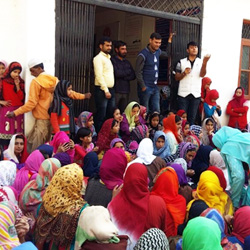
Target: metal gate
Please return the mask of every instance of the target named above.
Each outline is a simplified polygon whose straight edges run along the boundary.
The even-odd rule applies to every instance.
[[[90,86],[93,76],[91,72],[94,46],[94,36],[95,14],[95,6],[67,0],[56,0],[56,45],[55,68],[56,76],[60,79],[65,79],[71,82],[75,91],[83,93],[90,91]],[[88,100],[83,101],[75,101],[74,105],[75,109],[75,116],[79,115],[80,112],[88,109]]]

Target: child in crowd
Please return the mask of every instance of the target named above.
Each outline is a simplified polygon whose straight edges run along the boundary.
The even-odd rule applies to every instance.
[[[187,136],[191,135],[192,133],[190,130],[190,124],[187,120],[183,119],[182,122],[182,127],[181,132],[183,139],[183,141],[185,141]]]
[[[92,133],[90,129],[89,128],[85,128],[81,127],[77,132],[75,139],[75,149],[74,162],[83,167],[83,161],[86,154],[92,151],[98,151],[98,147],[97,146],[96,148],[92,142]]]
[[[124,112],[123,117],[123,121],[122,119],[120,130],[122,138],[125,143],[129,140],[130,136],[130,134],[135,127],[142,124],[145,124],[145,122],[141,116],[139,115],[140,113],[140,105],[136,102],[130,102],[127,106]]]
[[[207,94],[210,90],[210,86],[212,82],[210,78],[209,77],[205,77],[202,79],[201,94],[201,101],[199,107],[199,111],[201,118],[202,121],[205,118],[204,113],[204,102]]]
[[[219,121],[218,116],[221,116],[221,108],[218,104],[217,106],[216,100],[219,98],[219,94],[217,90],[213,89],[214,90],[209,91],[205,99],[204,104],[204,108],[205,118],[209,118],[209,117],[213,119],[215,123],[214,126],[215,124],[214,130],[215,128],[215,132],[219,129],[220,129],[221,126]]]
[[[153,154],[162,158],[163,159],[168,156],[170,155],[170,149],[167,138],[164,132],[160,131],[156,131],[153,142],[154,148]]]
[[[18,108],[24,104],[24,100],[25,96],[24,91],[24,80],[20,76],[21,70],[22,72],[22,67],[20,63],[16,62],[12,62],[7,69],[4,74],[2,81],[2,96],[4,103],[1,104],[3,105],[0,109],[0,117],[1,121],[0,126],[0,137],[2,145],[8,145],[11,138],[13,134],[20,133],[24,133],[24,116],[22,115],[12,118],[6,117],[6,114]]]
[[[209,145],[213,147],[214,148],[215,148],[214,143],[213,145],[212,139],[214,135],[214,125],[215,127],[214,120],[211,118],[207,118],[203,121],[202,126],[202,136],[201,141],[203,145]]]
[[[94,122],[93,113],[87,111],[83,111],[79,116],[76,122],[76,132],[77,132],[79,128],[84,127],[89,128],[91,130],[92,134],[92,139],[95,144],[97,138],[97,134],[95,130]]]
[[[123,116],[122,116],[119,108],[115,107],[113,112],[112,115],[113,113],[113,118],[119,122],[121,122],[123,120]]]
[[[169,115],[168,117],[163,119],[164,132],[166,135],[170,148],[171,155],[176,153],[176,152],[178,145],[183,139],[180,133],[181,129],[181,125],[182,121],[180,117],[176,115]]]
[[[233,128],[238,128],[241,130],[245,129],[247,125],[247,118],[248,106],[246,105],[246,101],[247,101],[244,96],[244,89],[241,87],[237,87],[239,88],[236,88],[233,98],[228,104],[227,107],[226,112],[229,116],[229,120],[228,125],[229,126]]]
[[[176,114],[182,118],[182,120],[187,120],[187,114],[185,110],[178,110]]]
[[[152,141],[154,138],[154,134],[155,136],[156,131],[161,130],[162,127],[160,123],[160,114],[156,111],[151,114],[149,114],[148,123],[147,125],[149,130],[149,137]]]
[[[75,135],[75,129],[74,112],[73,101],[74,99],[78,100],[89,99],[92,95],[89,93],[84,94],[78,93],[72,90],[72,85],[69,81],[63,80],[59,82],[58,83],[54,92],[54,98],[50,108],[51,119],[51,123],[53,128],[53,132],[52,133],[54,134],[60,131],[65,131],[68,135],[73,136]]]
[[[0,105],[5,106],[6,106],[7,103],[8,105],[8,101],[4,101],[2,95],[2,79],[4,75],[4,73],[7,67],[7,63],[3,60],[0,60]]]
[[[112,118],[110,118],[104,122],[99,133],[98,134],[98,139],[96,144],[98,147],[98,157],[100,161],[102,159],[105,152],[110,149],[110,145],[111,141],[115,138],[118,138],[118,135],[120,127],[120,123],[116,120]]]

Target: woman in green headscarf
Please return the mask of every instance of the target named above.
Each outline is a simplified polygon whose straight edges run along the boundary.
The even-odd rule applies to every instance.
[[[183,233],[182,245],[182,249],[185,250],[222,250],[221,243],[221,232],[217,223],[214,221],[210,219],[203,217],[197,217],[189,221]]]
[[[140,105],[136,102],[133,101],[128,104],[125,110],[123,115],[123,119],[120,125],[120,129],[122,138],[125,143],[130,139],[130,134],[133,129],[137,126],[140,125],[145,124],[145,120],[139,115],[140,113]]]
[[[249,186],[247,192],[243,189],[245,177],[243,166],[243,162],[247,163],[250,167],[250,133],[242,133],[240,130],[225,126],[224,126],[215,134],[212,140],[215,146],[219,149],[225,163],[228,169],[229,179],[231,187],[231,198],[233,202],[233,207],[238,208],[240,204],[240,200],[243,195],[243,205],[250,205],[250,201],[247,198],[247,194],[248,192],[250,196]]]

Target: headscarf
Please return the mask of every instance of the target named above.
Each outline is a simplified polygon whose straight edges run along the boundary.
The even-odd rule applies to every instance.
[[[37,149],[42,151],[48,155],[50,159],[52,157],[53,151],[53,146],[51,146],[47,144],[44,144],[40,145]]]
[[[186,175],[184,169],[183,169],[181,164],[175,163],[171,163],[170,165],[175,171],[177,173],[178,179],[180,186],[187,185],[188,183]]]
[[[177,227],[184,222],[185,217],[186,213],[186,201],[184,197],[178,194],[179,184],[177,174],[174,169],[170,167],[167,167],[160,170],[155,179],[155,183],[151,192],[151,195],[156,195],[162,197],[165,202],[167,211],[167,217],[166,221],[167,231],[167,236],[177,236]]]
[[[180,164],[182,167],[186,175],[187,169],[187,162],[182,158],[178,158],[174,160],[174,163]]]
[[[53,158],[58,159],[60,162],[62,167],[63,166],[71,164],[71,159],[69,155],[65,152],[61,152],[59,153],[55,153],[57,154],[53,155]]]
[[[23,215],[23,213],[20,208],[19,209],[17,198],[18,200],[17,194],[14,188],[7,186],[1,186],[0,189],[0,203],[5,202],[10,202],[10,205],[11,203],[13,207],[16,215],[16,218],[21,218]]]
[[[14,80],[11,76],[11,72],[17,69],[21,71],[20,72],[22,71],[22,67],[20,63],[16,62],[11,62],[13,63],[10,63],[8,67],[5,71],[3,77],[4,81],[8,83],[13,85],[13,89],[16,93],[17,92],[16,90],[16,86],[14,82]],[[23,92],[24,90],[24,81],[19,75],[18,79],[19,78],[20,84],[20,88]]]
[[[199,138],[200,133],[202,129],[201,126],[197,125],[191,125],[190,127],[190,131],[193,131],[195,135]]]
[[[224,215],[226,207],[228,200],[228,196],[224,191],[220,184],[219,179],[215,173],[211,171],[207,170],[202,173],[200,177],[197,188],[197,198],[195,199],[200,199],[205,201],[209,207],[218,209],[219,212],[223,215]],[[231,204],[229,210],[228,214],[232,215],[233,213],[233,208]],[[187,209],[188,211],[191,205],[194,200],[191,200],[188,205]]]
[[[93,113],[86,111],[83,112],[79,115],[76,123],[79,128],[83,127],[87,127],[87,123],[91,116],[92,118],[93,114]],[[97,133],[96,133],[94,125],[92,125],[92,127],[90,129],[92,133],[92,137],[97,135]]]
[[[62,144],[70,142],[70,139],[67,134],[63,131],[60,131],[56,133],[53,138],[51,142],[50,143],[51,146],[53,146],[53,152],[56,153],[60,144]]]
[[[139,239],[134,248],[134,250],[151,249],[164,250],[168,250],[170,249],[169,244],[169,242],[164,232],[161,230],[157,228],[150,228],[144,233],[142,235]]]
[[[188,152],[189,151],[196,151],[196,148],[192,143],[188,142],[182,142],[179,144],[180,154],[180,158],[182,158],[186,160],[186,155]],[[187,165],[190,167],[191,167],[192,162],[190,161],[186,163],[188,164]]]
[[[206,209],[210,207],[207,205],[205,201],[201,200],[195,200],[192,204],[189,211],[188,216],[188,220],[190,220],[197,217],[201,215],[202,212],[206,210]]]
[[[121,142],[123,145],[125,149],[125,142],[120,138],[116,138],[112,140],[110,144],[110,148],[113,148],[117,142]]]
[[[234,216],[233,229],[232,235],[237,237],[238,240],[243,243],[245,238],[250,235],[250,206],[245,206],[240,208],[235,212]]]
[[[178,131],[176,126],[175,117],[177,115],[172,114],[174,115],[169,115],[169,116],[163,119],[163,124],[164,130],[163,132],[165,133],[172,132],[174,135],[178,143],[180,143],[180,141]]]
[[[44,157],[39,150],[36,150],[32,152],[27,159],[23,168],[17,172],[16,178],[14,183],[13,186],[17,191],[19,195],[23,189],[26,184],[31,180],[35,179],[39,170],[41,164],[44,160]]]
[[[63,167],[57,170],[44,194],[43,199],[43,204],[45,209],[51,216],[55,217],[60,214],[64,213],[72,215],[72,208],[80,210],[86,202],[82,199],[81,193],[83,182],[83,172],[81,168],[76,164],[74,163]]]
[[[201,141],[203,145],[210,145],[210,142],[208,133],[206,127],[206,123],[208,120],[212,122],[213,123],[213,127],[214,127],[214,123],[215,124],[213,119],[210,117],[205,119],[204,119],[202,123],[202,136]]]
[[[142,124],[143,125],[136,126],[131,132],[131,140],[129,141],[133,140],[131,141],[135,141],[139,144],[144,138],[146,138],[147,133],[148,129],[148,127],[146,125]]]
[[[200,175],[203,171],[207,170],[210,164],[209,163],[210,152],[214,149],[210,146],[201,145],[197,152],[195,157],[192,162],[191,168],[195,171],[195,175],[192,178],[195,183],[196,183],[199,181]]]
[[[161,131],[156,131],[156,133],[155,133],[153,142],[154,148],[153,154],[156,156],[158,156],[164,159],[166,157],[170,155],[171,154],[170,149],[167,138],[166,137],[165,133],[164,133]],[[164,137],[165,143],[163,147],[159,149],[157,149],[156,144],[157,141],[160,136],[163,136]]]
[[[217,90],[213,89],[209,91],[206,95],[205,99],[205,103],[206,103],[211,106],[215,106],[217,105],[216,101],[219,97],[219,94]],[[213,98],[215,101],[212,101]]]
[[[196,217],[188,222],[187,226],[184,231],[183,234],[182,250],[192,250],[196,249],[209,250],[213,249],[214,250],[222,250],[221,243],[220,245],[221,239],[221,233],[217,224],[213,221],[209,219],[202,217]]]
[[[205,99],[207,92],[210,91],[210,88],[205,89],[205,86],[213,81],[208,77],[204,77],[202,80],[201,93],[201,98]]]
[[[217,176],[219,180],[220,184],[224,191],[225,191],[225,190],[227,186],[227,182],[223,173],[222,170],[215,166],[208,166],[210,167],[206,170],[209,170],[215,173]]]
[[[15,211],[13,207],[10,202],[1,202],[0,205],[0,248],[3,249],[11,249],[15,247],[20,245],[19,239],[15,228],[15,224],[16,218]]]
[[[185,138],[185,142],[189,142],[193,144],[196,148],[196,152],[200,146],[200,141],[198,137],[196,135],[192,134],[190,135],[189,135]]]
[[[176,114],[181,117],[182,117],[183,114],[187,112],[186,111],[182,109],[180,110],[178,110]]]
[[[15,180],[16,176],[16,169],[17,171],[16,164],[14,162],[6,160],[2,160],[4,161],[0,161],[0,186],[12,186]]]
[[[149,198],[150,194],[148,188],[148,174],[147,170],[145,166],[139,163],[135,163],[130,166],[127,170],[124,179],[124,185],[119,194],[112,199],[108,206],[108,209],[111,215],[111,218],[120,231],[124,231],[129,233],[135,241],[139,239],[139,238],[144,232],[147,219],[149,203]]]
[[[235,158],[250,165],[250,133],[243,133],[238,130],[227,126],[223,126],[220,130],[219,129],[213,137],[213,142],[215,146],[221,149],[221,154],[228,155],[230,155]]]
[[[103,158],[100,168],[100,177],[103,182],[108,189],[113,190],[113,189],[116,185],[120,186],[123,182],[123,175],[125,171],[127,164],[127,159],[124,150],[119,148],[112,148],[106,152]]]
[[[210,219],[216,222],[218,225],[221,232],[221,240],[225,237],[226,237],[224,230],[225,232],[225,222],[222,215],[221,214],[217,209],[213,208],[208,208],[202,212],[200,216]]]
[[[87,177],[91,178],[97,176],[99,176],[99,171],[100,167],[98,163],[99,163],[97,154],[94,152],[88,152],[84,158],[84,163],[83,168],[84,176]]]
[[[62,103],[64,103],[69,109],[70,130],[70,134],[74,134],[75,132],[74,112],[73,101],[68,95],[67,92],[67,88],[71,85],[70,81],[66,80],[60,80],[56,86],[54,93],[54,97],[50,107],[50,113],[57,113],[58,116],[61,116],[62,112]]]
[[[27,151],[27,141],[26,137],[22,134],[14,134],[11,139],[8,147],[3,153],[5,158],[9,159],[7,160],[12,160],[17,163],[24,163],[29,155]],[[24,139],[24,147],[23,151],[21,155],[20,161],[19,161],[14,152],[16,136],[18,135],[22,135]]]
[[[8,65],[6,61],[1,59],[0,58],[0,63],[4,65],[4,66],[6,69]]]
[[[130,102],[127,106],[124,112],[129,125],[129,131],[131,132],[136,126],[135,121],[134,123],[135,115],[131,117],[131,115],[132,109],[135,104],[138,104],[139,106],[139,110],[137,115],[141,114],[140,113],[140,105],[136,102]]]
[[[118,138],[118,135],[116,134],[111,134],[112,124],[112,123],[114,119],[112,118],[108,119],[107,119],[103,124],[99,133],[98,134],[97,145],[99,148],[99,152],[103,151],[104,149],[105,153],[109,148],[111,142],[114,138]]]
[[[143,117],[146,112],[147,114],[147,108],[144,106],[140,105],[140,111],[139,115],[144,119],[144,117]]]
[[[243,104],[248,100],[243,96],[245,96],[245,92],[244,88],[240,87],[237,87],[234,94],[233,99],[232,101],[231,99],[231,107],[234,108],[238,108],[243,107]],[[238,97],[237,95],[236,97],[236,91],[239,89],[243,90],[242,91],[242,95]]]
[[[137,158],[131,162],[130,162],[128,166],[129,166],[134,163],[139,163],[147,165],[151,164],[156,157],[157,156],[153,155],[153,142],[148,138],[144,138],[140,143],[136,154],[137,156]]]
[[[38,176],[37,174],[36,180],[33,180],[27,183],[21,193],[19,199],[19,205],[23,212],[34,212],[34,214],[36,214],[38,205],[42,203],[42,198],[52,178],[56,172],[61,166],[60,161],[54,158],[50,158],[43,161],[39,169]]]

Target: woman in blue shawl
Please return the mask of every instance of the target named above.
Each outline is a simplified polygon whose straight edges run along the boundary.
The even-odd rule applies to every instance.
[[[220,149],[221,154],[226,165],[228,169],[229,177],[231,188],[231,196],[233,203],[234,207],[237,208],[240,206],[240,201],[242,194],[246,194],[244,195],[242,205],[250,205],[250,201],[248,197],[250,196],[250,191],[248,186],[247,192],[242,192],[243,190],[244,182],[245,178],[243,166],[242,161],[250,165],[250,133],[243,133],[239,130],[226,126],[224,126],[215,134],[212,140],[215,146]]]
[[[153,145],[154,149],[153,154],[162,158],[163,159],[171,155],[170,148],[168,141],[166,137],[166,134],[162,131],[156,131],[154,136]]]

